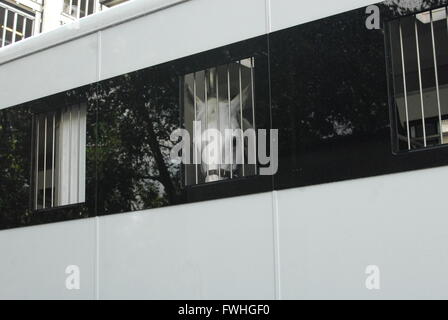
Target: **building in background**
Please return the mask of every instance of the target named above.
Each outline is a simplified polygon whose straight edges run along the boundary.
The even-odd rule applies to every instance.
[[[103,10],[130,0],[30,0],[0,0],[0,47],[8,45],[42,32],[50,31],[60,26]]]

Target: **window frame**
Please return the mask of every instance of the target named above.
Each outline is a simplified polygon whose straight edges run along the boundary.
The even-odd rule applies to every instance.
[[[410,154],[418,153],[426,151],[438,150],[448,148],[448,144],[441,143],[433,145],[428,145],[424,147],[405,149],[400,149],[398,128],[399,124],[398,108],[395,102],[395,84],[392,59],[392,50],[391,46],[392,44],[391,25],[394,21],[398,21],[405,18],[414,17],[422,13],[429,12],[444,8],[447,16],[447,26],[448,24],[448,3],[446,4],[440,5],[411,12],[404,14],[384,14],[384,19],[383,23],[384,29],[384,40],[386,63],[386,67],[388,90],[388,104],[390,123],[391,149],[392,154],[396,156]],[[442,123],[448,120],[448,114],[444,119],[442,114]],[[425,122],[435,117],[425,117]],[[417,121],[423,121],[420,118],[419,120],[409,121],[409,123]],[[409,92],[407,92],[407,96],[409,96]],[[443,135],[443,132],[439,134]],[[441,86],[439,82],[439,87]]]
[[[86,128],[80,127],[85,125],[86,113],[82,112],[82,103],[67,106],[67,109],[71,109],[78,110],[79,119],[73,119],[68,137],[64,135],[64,141],[59,140],[62,135],[61,128],[61,119],[64,117],[67,110],[63,111],[64,107],[48,108],[44,111],[39,111],[35,110],[33,113],[32,150],[32,194],[34,191],[32,211],[43,211],[72,206],[85,203],[85,190],[82,192],[82,185],[85,185],[86,175],[86,160],[85,155],[86,145],[85,141],[86,137]],[[50,185],[52,190],[51,195],[50,204],[47,203],[45,192],[40,197],[40,187],[35,185],[37,181],[40,185],[40,172],[36,166],[40,167],[41,155],[37,149],[41,147],[40,135],[42,128],[39,128],[39,133],[37,133],[37,123],[41,124],[43,116],[47,124],[47,130],[44,145],[44,161],[50,162],[52,167],[51,172],[52,180]],[[63,172],[60,167],[65,158],[63,158],[66,153],[66,148],[58,149],[62,145],[68,145],[71,150],[68,151],[69,167],[67,172]],[[78,202],[70,201],[73,190],[70,189],[73,177],[76,177],[78,186],[76,192]],[[61,193],[66,191],[58,186],[65,185],[64,181],[68,179],[69,183],[67,200],[61,200]],[[52,130],[53,126],[53,135],[49,146],[47,142],[48,133]],[[73,157],[72,152],[72,148],[77,148],[77,153]],[[45,172],[44,176],[46,176],[48,169],[44,163]],[[48,185],[48,181],[44,180],[44,189]],[[64,202],[67,201],[70,203],[58,205],[58,202]],[[51,161],[47,156],[49,151],[51,154]],[[78,162],[73,166],[72,160]],[[77,147],[71,144],[78,143]],[[77,138],[73,135],[77,133]]]
[[[89,194],[88,190],[92,188],[92,182],[96,189],[96,181],[87,175],[89,168],[95,168],[96,164],[88,160],[87,153],[87,148],[93,142],[88,139],[90,127],[89,124],[96,119],[96,107],[89,106],[89,102],[85,99],[81,101],[81,97],[85,97],[85,93],[95,84],[91,84],[35,100],[25,104],[32,115],[32,119],[30,119],[31,126],[30,157],[31,164],[30,167],[30,187],[28,204],[30,215],[30,221],[27,225],[35,225],[91,217],[95,216],[95,206],[94,206],[96,194]],[[84,179],[85,179],[84,188],[85,197],[83,202],[43,208],[35,208],[36,156],[36,123],[35,119],[36,115],[56,112],[64,107],[76,105],[82,103],[86,103],[86,130],[85,128],[86,140],[85,146],[86,151]],[[71,93],[70,97],[66,95],[69,91]]]
[[[3,24],[0,30],[2,34],[0,45],[0,48],[20,41],[30,37],[34,35],[35,23],[36,19],[33,15],[8,4],[1,2],[0,7],[5,10],[3,14],[0,18],[0,20]],[[18,30],[16,29],[18,20],[18,16],[21,16],[23,20],[22,23],[22,30],[20,30],[21,35],[19,40],[17,40],[17,34]],[[12,14],[13,24],[12,31],[7,30],[8,28],[8,19]],[[8,32],[11,33],[11,43],[6,44],[6,36]],[[28,21],[31,21],[31,30],[28,30]],[[26,35],[29,33],[28,37]]]
[[[250,101],[245,103],[250,105],[252,118],[251,123],[254,127],[255,133],[257,132],[256,111],[257,107],[256,102],[256,89],[257,87],[255,78],[256,66],[256,58],[251,55],[239,59],[222,64],[208,67],[201,70],[197,70],[179,77],[180,97],[180,113],[182,129],[187,129],[190,134],[190,161],[193,161],[195,158],[194,154],[196,151],[193,144],[193,137],[192,127],[186,126],[185,113],[186,108],[185,87],[185,77],[194,73],[195,77],[197,73],[205,72],[205,73],[212,69],[216,69],[235,64],[241,68],[241,62],[249,59],[251,63],[250,73],[251,72],[250,84],[251,88]],[[243,165],[238,171],[243,170],[243,176],[234,177],[231,171],[229,176],[231,177],[213,182],[217,183],[222,183],[228,180],[235,180],[258,176],[259,174],[259,169],[258,154],[255,154],[256,160],[256,164],[243,163],[237,165]],[[182,183],[183,187],[187,188],[191,186],[210,184],[211,182],[200,181],[190,184],[187,178],[189,168],[186,166],[195,166],[196,179],[198,180],[200,164],[195,164],[193,163],[188,165],[182,163],[182,175],[183,179]],[[244,175],[244,171],[247,166],[254,166],[255,174]],[[255,134],[255,152],[258,152],[258,138]],[[219,87],[224,87],[225,92],[230,92],[230,89],[227,83]],[[244,107],[240,105],[240,117],[243,118]],[[244,149],[246,139],[242,136],[241,145]],[[227,69],[228,75],[227,81],[230,83],[229,69]],[[240,87],[239,94],[242,95],[241,84],[240,82]],[[221,172],[220,164],[218,164],[219,175]],[[197,121],[202,121],[197,119],[195,115],[194,120]],[[248,155],[244,152],[243,158]],[[205,128],[201,128],[203,134]],[[244,127],[240,129],[244,132]],[[228,97],[229,101],[232,98]],[[241,76],[241,69],[239,71]],[[230,112],[230,105],[229,107],[229,114]],[[197,95],[194,99],[198,98]]]
[[[261,129],[267,129],[267,141],[269,141],[269,131],[272,127],[271,114],[271,109],[269,97],[270,88],[269,71],[269,62],[267,48],[268,44],[267,35],[265,35],[232,44],[219,48],[203,52],[168,63],[176,70],[175,74],[179,80],[180,127],[185,129],[184,122],[184,114],[182,77],[189,74],[247,59],[253,58],[254,63],[253,86],[253,91],[254,111],[256,130]],[[259,170],[261,166],[258,161],[258,154],[257,156],[257,174],[254,175],[203,183],[187,185],[185,183],[185,165],[182,164],[181,175],[182,173],[182,186],[184,199],[187,203],[220,199],[257,193],[272,191],[274,187],[274,176],[267,176],[259,175]],[[256,138],[256,144],[258,144],[258,135]],[[267,152],[270,152],[268,142]]]

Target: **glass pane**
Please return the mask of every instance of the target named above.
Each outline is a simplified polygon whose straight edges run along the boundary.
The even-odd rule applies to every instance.
[[[70,14],[70,2],[72,1],[68,0],[64,0],[63,11],[64,13],[69,14]]]
[[[12,35],[14,20],[14,13],[10,11],[8,11],[7,15],[6,26],[6,30],[5,45],[11,44],[12,43],[13,35]]]
[[[79,0],[72,0],[72,4],[71,11],[70,15],[74,17],[77,17],[78,15],[79,5],[77,4],[81,1]]]
[[[34,20],[27,19],[26,22],[25,38],[31,37],[33,33],[34,24]]]
[[[2,45],[3,41],[3,37],[4,23],[5,25],[4,19],[6,10],[2,7],[0,7],[0,48]]]
[[[23,32],[25,19],[23,16],[19,15],[17,15],[17,19],[16,30],[15,40],[16,42],[22,40],[23,38]]]
[[[88,15],[93,14],[95,11],[95,1],[93,0],[89,0],[88,3]]]
[[[86,12],[87,4],[87,0],[79,0],[80,2],[80,18],[87,16],[87,10]]]

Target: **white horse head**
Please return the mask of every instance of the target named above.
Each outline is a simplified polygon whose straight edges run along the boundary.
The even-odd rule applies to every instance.
[[[242,129],[241,119],[242,120],[244,129],[252,128],[252,124],[242,116],[242,109],[245,105],[250,93],[250,86],[248,86],[229,101],[227,94],[220,96],[218,100],[216,95],[209,95],[206,101],[202,101],[199,97],[195,97],[190,87],[188,89],[191,99],[195,98],[197,111],[196,120],[201,122],[202,131],[220,133],[219,140],[215,137],[211,139],[205,135],[201,135],[201,143],[196,143],[194,152],[204,160],[201,163],[201,168],[202,174],[206,177],[205,182],[217,181],[230,177],[230,172],[234,173],[237,169],[238,157],[244,157],[244,151],[236,150],[236,147],[233,136],[226,134],[226,130],[231,130]],[[210,72],[209,86],[215,90],[215,74]]]

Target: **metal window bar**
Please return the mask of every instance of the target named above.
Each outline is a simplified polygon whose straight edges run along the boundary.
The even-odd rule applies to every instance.
[[[215,69],[216,81],[216,91],[217,115],[218,131],[222,132],[221,131],[220,124],[221,126],[220,119],[220,115],[219,96],[219,72],[218,68]],[[221,178],[221,163],[222,159],[221,154],[221,149],[219,149],[218,152],[219,152],[218,159],[218,177]]]
[[[58,184],[58,204],[62,204],[63,195],[62,192],[62,186],[63,166],[63,162],[62,164],[63,159],[60,155],[58,158],[59,167],[59,171],[58,175],[59,179]],[[60,143],[65,141],[64,140],[64,134],[65,136],[64,127],[64,114],[63,109],[60,115],[60,131],[61,139]],[[63,146],[59,146],[59,152],[62,152],[61,147]]]
[[[4,18],[3,27],[2,25],[3,30],[2,35],[2,47],[5,46],[6,39],[6,35],[7,21],[9,9],[5,8]]]
[[[81,0],[78,0],[77,4],[77,8],[76,17],[78,19],[80,19],[81,9]]]
[[[85,0],[84,11],[84,17],[88,16],[89,14],[88,10],[89,0]]]
[[[53,113],[52,128],[52,173],[51,192],[51,207],[54,207],[55,199],[55,147],[56,127],[56,122],[55,124],[56,118],[56,113]]]
[[[35,169],[35,209],[38,209],[38,203],[39,183],[39,161],[40,135],[40,125],[39,116],[36,116],[36,140]]]
[[[431,10],[430,15],[431,33],[432,47],[434,63],[436,92],[437,100],[438,114],[439,126],[440,140],[440,144],[443,144],[443,138],[442,119],[441,110],[440,93],[439,84],[438,73],[436,48],[434,30],[433,16],[433,12]]]
[[[193,76],[193,97],[194,103],[193,101],[194,107],[194,120],[196,124],[197,118],[197,98],[196,100],[197,92],[196,73],[196,71]],[[195,173],[195,179],[197,185],[198,183],[198,152],[196,146],[194,146],[194,153]]]
[[[208,128],[208,82],[209,74],[207,69],[204,73],[204,94],[205,112],[205,130],[209,129]],[[207,160],[209,163],[209,160],[207,156]],[[202,154],[200,155],[202,158]],[[207,172],[206,175],[207,177]],[[202,152],[202,148],[201,151]],[[207,138],[208,140],[208,137]]]
[[[252,56],[251,61],[251,71],[250,69],[251,77],[251,89],[252,115],[252,119],[253,123],[252,124],[254,132],[254,134],[256,133],[256,129],[255,112],[255,99],[254,80],[254,74],[255,60]],[[256,160],[257,150],[257,143],[254,143],[254,151],[253,149],[254,155]],[[257,173],[257,161],[256,161],[255,166],[255,173]]]
[[[423,137],[424,147],[428,146],[427,145],[426,132],[425,115],[424,106],[423,91],[422,80],[421,69],[420,48],[419,46],[418,25],[417,19],[415,19],[415,29],[416,47],[417,55],[418,73],[419,83],[421,108],[422,120]]]
[[[78,146],[77,144],[78,149],[77,160],[77,169],[76,173],[77,181],[77,203],[81,202],[80,201],[80,164],[81,144],[81,105],[79,102],[78,107],[78,127],[77,138]]]
[[[70,107],[69,114],[69,154],[68,158],[69,156],[68,179],[68,195],[67,199],[68,203],[71,203],[71,186],[72,180],[71,182],[72,170],[72,132],[73,128],[72,117],[72,110]]]
[[[17,13],[14,13],[13,25],[12,32],[12,43],[15,43],[16,37],[17,21]]]
[[[208,129],[208,83],[209,73],[207,69],[204,74],[204,88],[205,96],[204,100],[205,106],[205,129]]]
[[[47,125],[47,116],[44,116],[44,143],[43,154],[44,158],[43,165],[43,191],[42,208],[45,209],[46,207],[46,178],[47,158],[47,132],[48,134]]]
[[[229,123],[231,123],[231,96],[230,83],[231,85],[230,78],[230,66],[228,63],[227,68],[227,75],[228,103],[228,109]],[[230,153],[229,157],[230,163],[230,178],[233,179],[233,147],[232,149],[233,143],[233,139],[230,139],[229,143],[230,143],[229,149]]]
[[[244,132],[243,117],[243,106],[242,85],[242,64],[240,60],[238,63],[239,92],[240,106],[240,116],[241,136],[241,159],[242,165],[241,163],[242,173],[243,178],[245,175],[245,170],[244,151],[244,144],[245,146],[244,139],[244,135],[243,130]]]
[[[402,63],[403,81],[404,94],[405,110],[406,122],[407,138],[408,150],[412,149],[411,148],[410,130],[409,119],[409,115],[407,91],[406,73],[405,62],[404,52],[403,45],[403,40],[402,25],[400,20],[399,24],[400,46],[400,50]]]

